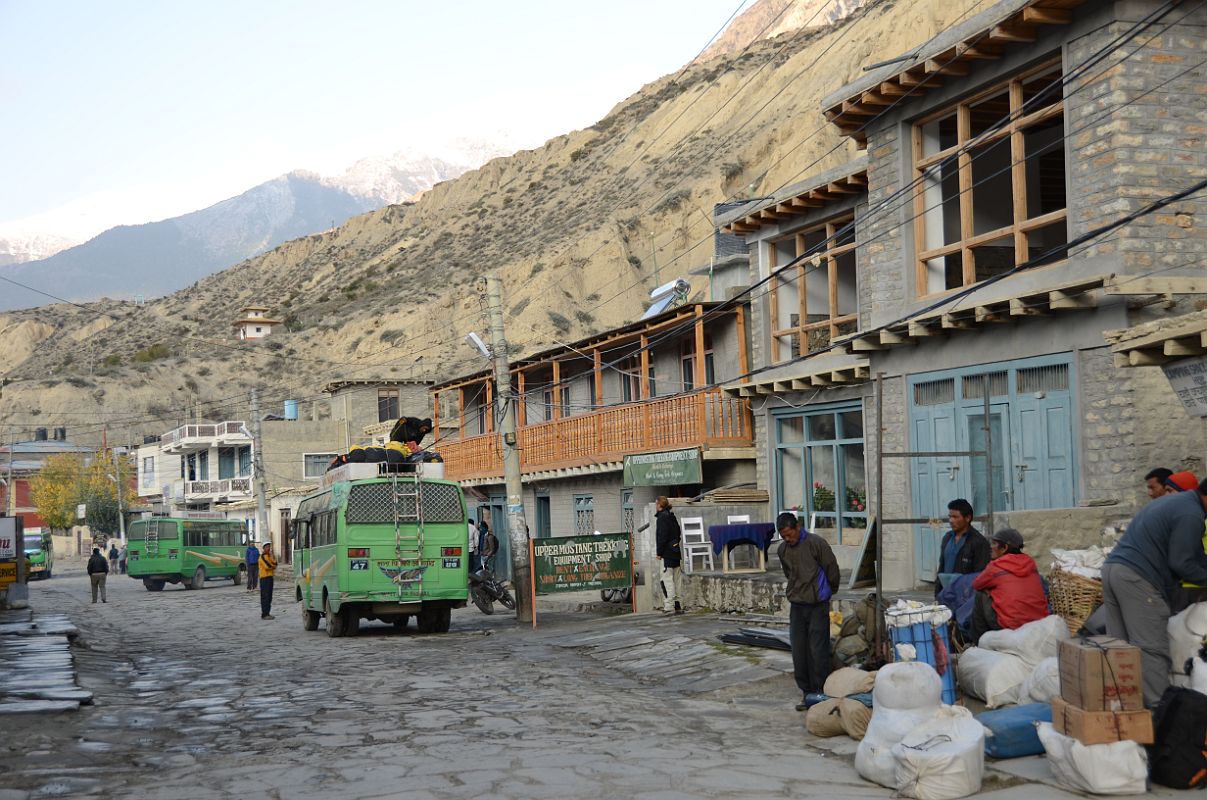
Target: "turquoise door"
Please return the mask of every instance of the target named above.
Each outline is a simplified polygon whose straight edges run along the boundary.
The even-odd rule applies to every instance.
[[[1070,503],[1073,495],[1073,467],[1071,425],[1071,398],[1066,394],[1058,396],[1020,396],[1015,402],[1018,422],[1012,475],[1013,507],[1017,509],[1036,509],[1056,507]]]
[[[939,521],[937,525],[916,525],[914,531],[915,574],[918,581],[934,581],[941,538],[947,527],[947,502],[966,495],[967,477],[961,458],[912,458],[913,516],[930,518]],[[957,443],[956,408],[950,404],[914,407],[911,413],[912,449],[920,451],[948,451],[961,449]]]

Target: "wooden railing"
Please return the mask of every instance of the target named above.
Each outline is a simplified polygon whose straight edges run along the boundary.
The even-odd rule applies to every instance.
[[[624,455],[694,446],[729,447],[750,447],[753,443],[750,411],[747,399],[724,397],[715,389],[608,408],[581,415],[529,425],[520,429],[519,436],[522,469],[526,472],[580,466],[621,459]],[[498,433],[470,437],[436,445],[446,464],[446,477],[456,480],[503,475],[502,446]]]

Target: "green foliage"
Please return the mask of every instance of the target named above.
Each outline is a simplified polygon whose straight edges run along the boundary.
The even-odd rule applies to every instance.
[[[167,358],[171,355],[171,350],[168,345],[161,343],[157,343],[135,353],[132,359],[138,363],[146,363]]]
[[[121,365],[122,361],[121,356],[113,354],[104,358],[101,363],[103,367],[113,368]]]

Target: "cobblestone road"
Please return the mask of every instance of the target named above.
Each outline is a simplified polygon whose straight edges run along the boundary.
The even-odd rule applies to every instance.
[[[125,798],[569,798],[890,797],[892,792],[859,779],[850,763],[855,744],[846,739],[807,742],[784,652],[739,650],[712,643],[714,634],[734,626],[710,616],[593,618],[565,613],[545,615],[536,633],[503,616],[487,617],[472,607],[454,612],[451,633],[432,637],[368,622],[354,638],[330,639],[322,631],[306,633],[288,584],[277,590],[274,621],[259,620],[258,596],[222,580],[195,592],[174,587],[152,594],[125,576],[110,576],[108,604],[91,605],[82,566],[62,564],[51,581],[30,585],[31,603],[39,613],[67,613],[83,632],[75,650],[80,685],[96,693],[95,704],[69,714],[8,716],[0,736],[0,800],[53,796]],[[986,792],[1001,799],[1071,796],[1024,780],[1043,780],[1034,761],[1018,777],[999,772],[987,776]]]

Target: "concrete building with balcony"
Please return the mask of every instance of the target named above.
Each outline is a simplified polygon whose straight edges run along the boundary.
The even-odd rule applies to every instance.
[[[526,517],[533,538],[631,531],[642,524],[648,505],[660,494],[689,497],[714,488],[755,481],[753,440],[748,400],[723,396],[715,386],[743,374],[747,368],[746,306],[697,301],[667,310],[650,318],[513,361],[511,386],[522,400],[516,411]],[[438,384],[431,389],[434,423],[451,437],[435,446],[445,460],[446,477],[460,481],[478,501],[476,511],[498,534],[506,530],[502,453],[492,375],[487,370]],[[699,480],[680,484],[630,485],[624,478],[625,456],[683,450],[699,466]],[[436,418],[451,405],[455,409],[454,426]],[[507,548],[506,535],[499,535],[501,546]],[[505,551],[499,567],[509,561]]]
[[[281,324],[281,320],[272,319],[267,316],[268,308],[261,306],[248,306],[241,309],[243,315],[238,319],[232,322],[232,326],[236,329],[236,336],[241,341],[254,341],[270,336],[274,325]]]
[[[871,514],[918,521],[884,526],[885,585],[900,589],[933,580],[948,500],[967,497],[987,525],[1016,526],[1041,564],[1050,547],[1091,545],[1145,501],[1142,475],[1155,466],[1203,471],[1204,430],[1185,426],[1179,402],[1158,370],[1121,369],[1102,334],[1196,308],[1203,302],[1207,199],[1200,191],[1149,214],[1148,205],[1207,177],[1203,130],[1207,101],[1194,68],[1207,38],[1207,11],[1152,1],[1004,0],[897,59],[884,52],[884,64],[833,93],[818,112],[866,154],[715,217],[720,230],[744,236],[750,251],[753,375],[724,387],[727,396],[753,399],[758,476],[777,509],[800,507],[850,564]],[[1201,352],[1200,344],[1161,343],[1162,358]],[[875,479],[883,449],[883,509],[875,508]],[[873,378],[879,374],[883,395],[879,411]],[[1123,227],[1102,227],[1136,213]],[[1125,359],[1151,357],[1141,348]]]

